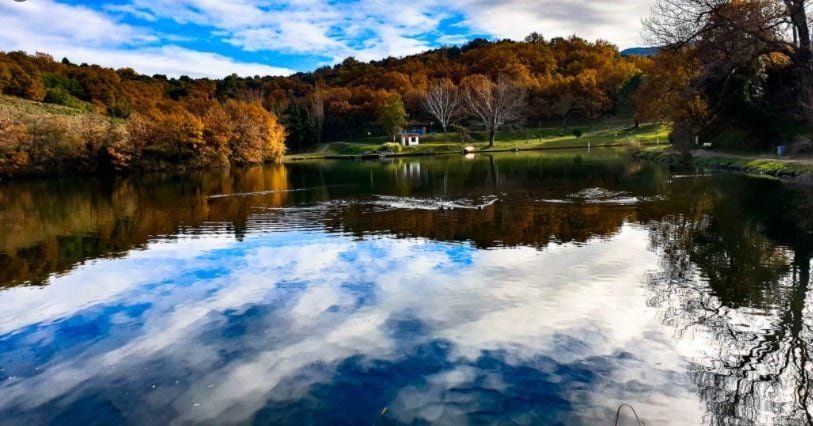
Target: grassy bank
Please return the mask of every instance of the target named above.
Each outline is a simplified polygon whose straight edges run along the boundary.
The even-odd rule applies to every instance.
[[[774,177],[785,181],[808,184],[813,184],[813,157],[778,157],[771,155],[754,155],[709,151],[694,151],[689,159],[667,146],[661,147],[647,147],[634,154],[634,158],[674,165],[689,165],[703,169],[721,170]]]
[[[286,160],[352,157],[383,152],[393,151],[395,155],[414,155],[460,153],[463,147],[472,146],[479,152],[496,152],[503,151],[586,148],[589,144],[591,148],[629,145],[655,145],[664,143],[667,139],[668,128],[660,125],[650,124],[635,128],[625,128],[618,123],[598,123],[563,132],[559,127],[516,129],[502,131],[498,133],[493,147],[488,147],[487,136],[482,132],[472,132],[464,142],[459,141],[459,136],[454,133],[438,133],[422,136],[420,146],[404,147],[397,144],[389,143],[380,137],[365,138],[344,142],[333,142],[320,145],[313,152],[289,155]]]
[[[691,158],[683,155],[672,148],[672,146],[667,144],[668,145],[648,146],[632,152],[632,157],[636,159],[657,162],[672,165],[687,165],[691,162]]]

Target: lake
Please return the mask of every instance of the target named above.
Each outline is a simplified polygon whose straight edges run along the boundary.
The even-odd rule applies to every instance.
[[[758,177],[669,170],[659,165],[629,161],[624,152],[595,150],[591,152],[516,153],[366,161],[320,161],[201,173],[0,182],[0,424],[517,424],[614,424],[618,412],[623,424],[635,424],[633,409],[645,424],[809,424],[813,416],[812,311],[809,264],[813,246],[813,191]]]

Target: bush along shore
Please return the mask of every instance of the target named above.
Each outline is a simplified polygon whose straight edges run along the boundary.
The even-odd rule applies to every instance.
[[[632,156],[637,159],[662,163],[677,167],[695,167],[701,169],[724,171],[773,177],[788,182],[809,185],[813,185],[813,158],[807,157],[780,157],[769,155],[748,155],[700,150],[684,154],[668,147],[657,147],[632,152]]]
[[[231,165],[253,164],[281,160],[285,151],[285,131],[273,113],[266,110],[259,104],[229,100],[222,104],[216,101],[202,102],[196,113],[170,104],[163,108],[156,108],[145,114],[133,113],[126,119],[116,118],[64,106],[53,105],[0,95],[0,178],[87,174],[105,171],[129,172],[179,170],[224,167]]]

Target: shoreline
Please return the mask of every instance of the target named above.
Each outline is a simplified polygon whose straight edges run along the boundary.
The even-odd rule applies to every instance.
[[[792,157],[778,157],[774,155],[746,155],[722,152],[697,150],[691,152],[691,158],[687,160],[679,153],[666,148],[658,150],[643,150],[632,154],[633,159],[657,162],[673,166],[693,166],[699,168],[736,173],[771,177],[790,184],[813,185],[813,157],[796,158]]]
[[[464,155],[464,153],[458,150],[447,150],[445,151],[428,151],[393,153],[375,153],[373,152],[361,154],[333,154],[317,155],[303,154],[287,156],[282,163],[315,160],[356,160],[386,158],[413,157],[460,155]],[[623,148],[628,145],[621,143],[609,143],[588,146],[584,144],[576,146],[553,146],[547,147],[543,146],[500,148],[497,147],[489,149],[476,150],[468,154],[482,154],[512,152],[555,151],[563,151],[583,149]],[[658,146],[658,144],[643,144],[643,146]]]

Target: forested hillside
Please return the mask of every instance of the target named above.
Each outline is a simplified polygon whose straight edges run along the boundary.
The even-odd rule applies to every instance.
[[[330,141],[370,134],[388,134],[408,120],[439,123],[426,106],[427,93],[433,88],[444,87],[462,93],[475,94],[509,85],[516,101],[508,124],[534,123],[554,119],[565,123],[569,117],[593,118],[613,114],[633,115],[633,96],[651,60],[643,57],[622,57],[616,47],[606,42],[588,42],[578,38],[546,40],[534,33],[521,42],[476,39],[461,47],[445,47],[412,56],[365,63],[349,58],[337,65],[284,77],[241,77],[233,75],[220,80],[145,76],[132,69],[115,70],[94,65],[74,64],[67,58],[58,61],[44,53],[0,52],[0,92],[6,95],[63,106],[80,113],[81,119],[65,114],[28,114],[13,108],[0,108],[0,174],[45,173],[57,170],[91,171],[102,168],[129,169],[152,169],[179,166],[200,167],[278,160],[287,151],[302,151],[320,141]],[[462,100],[451,118],[457,124],[480,126],[478,117],[462,107]],[[389,122],[381,118],[389,107],[407,114]]]

